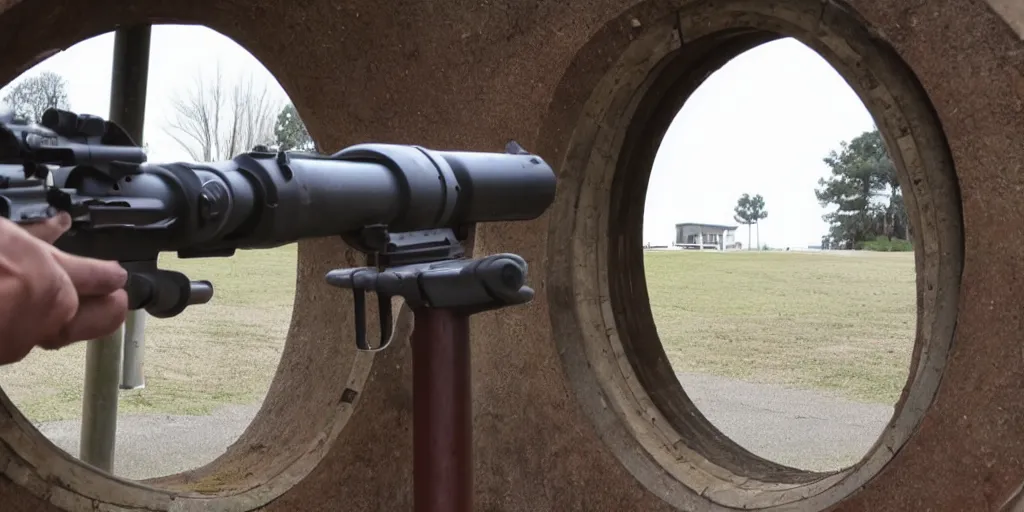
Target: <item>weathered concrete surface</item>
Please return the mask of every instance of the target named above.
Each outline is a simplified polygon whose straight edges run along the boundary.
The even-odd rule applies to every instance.
[[[372,0],[329,1],[135,0],[0,0],[0,81],[10,80],[47,51],[114,28],[115,24],[146,21],[203,23],[235,39],[263,61],[284,86],[325,149],[370,140],[497,151],[507,139],[515,138],[557,166],[563,160],[573,131],[595,84],[644,28],[673,17],[685,0],[498,1],[488,2],[417,0],[389,3]],[[842,510],[989,510],[1002,504],[1024,478],[1024,392],[1022,304],[1024,188],[1024,89],[1020,88],[1024,49],[1012,27],[981,0],[917,1],[855,0],[855,11],[908,62],[933,102],[951,149],[961,189],[966,248],[956,342],[934,403],[917,432],[880,475],[838,507]],[[324,271],[360,261],[336,241],[302,243],[295,314],[282,364],[259,418],[223,458],[195,472],[154,483],[191,494],[187,497],[112,480],[72,464],[29,428],[6,400],[0,415],[0,499],[5,511],[104,510],[239,510],[310,511],[409,510],[411,506],[411,396],[407,314],[401,319],[400,342],[371,361],[353,353],[349,339],[350,301],[342,292],[322,286]],[[665,496],[657,496],[640,479],[625,469],[599,434],[616,425],[594,423],[583,411],[561,361],[550,319],[551,298],[543,277],[549,260],[548,227],[562,220],[548,216],[535,222],[479,228],[476,248],[482,252],[514,251],[529,259],[537,299],[531,304],[474,320],[476,500],[478,510],[671,510]],[[1016,15],[1010,2],[1003,2],[1002,15]],[[693,509],[722,509],[706,501]]]
[[[986,0],[991,7],[996,11],[1010,27],[1014,29],[1019,36],[1024,40],[1024,3],[1017,0]]]

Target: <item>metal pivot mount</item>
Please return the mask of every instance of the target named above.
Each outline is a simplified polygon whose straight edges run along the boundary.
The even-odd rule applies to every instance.
[[[356,310],[356,343],[361,350],[380,351],[390,343],[392,327],[391,297],[401,296],[412,309],[449,309],[468,316],[474,313],[529,302],[535,292],[525,285],[527,263],[520,257],[513,254],[498,254],[479,259],[454,260],[402,266],[378,270],[371,267],[335,270],[327,274],[328,284],[353,290]],[[365,291],[372,291],[377,295],[381,321],[381,342],[375,349],[368,346],[365,331]]]
[[[354,291],[356,343],[359,350],[372,351],[384,350],[390,342],[393,324],[391,297],[400,296],[415,310],[425,308],[453,310],[465,315],[530,302],[535,292],[526,285],[527,263],[515,254],[499,254],[477,259],[464,259],[464,252],[453,230],[445,229],[391,234],[382,226],[373,226],[364,230],[358,246],[365,248],[370,244],[380,247],[380,252],[369,252],[378,266],[333,270],[326,275],[327,283]],[[375,349],[369,346],[365,332],[365,291],[372,291],[377,295],[380,320],[380,342]]]
[[[381,308],[381,344],[376,351],[389,345],[391,334],[390,298],[394,296],[402,296],[414,312],[415,322],[411,343],[413,366],[413,411],[414,507],[416,512],[468,512],[472,510],[473,493],[471,365],[470,360],[469,317],[475,313],[530,302],[535,292],[526,285],[527,263],[515,254],[499,254],[477,259],[458,259],[401,265],[388,268],[371,267],[337,270],[327,273],[327,281],[332,285],[353,290],[355,294],[357,342],[362,350],[366,348],[363,306],[365,290],[377,293]],[[442,240],[454,241],[451,232],[431,232],[407,236],[390,247],[399,254],[417,253],[411,247],[443,247]],[[425,250],[418,253],[419,258],[427,259]],[[456,243],[450,250],[461,252]],[[433,257],[441,257],[438,250]]]

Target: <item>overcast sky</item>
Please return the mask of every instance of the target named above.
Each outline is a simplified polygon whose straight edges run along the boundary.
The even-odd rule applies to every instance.
[[[760,241],[775,247],[817,245],[828,227],[820,217],[826,212],[817,202],[814,193],[818,178],[829,175],[822,158],[842,140],[848,140],[873,127],[873,121],[853,91],[822,57],[795,40],[787,39],[764,45],[739,56],[710,77],[686,104],[667,133],[657,156],[645,208],[644,242],[668,245],[674,238],[674,225],[681,222],[732,223],[733,209],[741,193],[762,194],[769,214],[760,227]],[[255,58],[228,38],[206,28],[190,26],[158,26],[153,29],[145,133],[150,162],[188,160],[189,156],[164,132],[172,95],[189,87],[199,72],[210,73],[218,61],[226,77],[250,73],[267,84],[282,103],[288,99],[278,83]],[[47,69],[61,74],[68,80],[71,109],[84,113],[108,116],[113,33],[82,42],[33,68],[24,77]],[[740,227],[736,238],[746,246],[747,227]]]

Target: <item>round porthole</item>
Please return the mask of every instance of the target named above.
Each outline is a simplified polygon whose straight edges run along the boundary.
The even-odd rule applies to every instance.
[[[0,370],[0,469],[5,479],[63,510],[89,512],[97,510],[254,510],[272,502],[305,478],[322,461],[350,418],[369,374],[374,356],[356,351],[348,336],[352,312],[349,295],[324,285],[323,277],[329,270],[353,265],[361,259],[337,240],[325,239],[225,258],[179,259],[162,254],[160,266],[185,272],[193,279],[211,279],[217,291],[213,302],[191,307],[178,317],[146,320],[146,388],[122,392],[121,427],[134,430],[135,439],[120,438],[112,475],[81,462],[68,452],[77,452],[85,353],[84,342],[55,353],[36,350],[29,359]],[[169,91],[157,70],[149,80],[149,101],[164,107],[147,111],[156,126],[147,126],[150,162],[223,160],[252,149],[249,145],[273,143],[275,121],[295,111],[276,83],[268,84],[269,93],[247,79],[245,66],[258,67],[254,57],[232,40],[205,27],[156,25],[152,30],[152,68],[160,66],[187,77],[181,91]],[[108,104],[81,98],[110,98],[90,91],[59,107],[106,117]],[[188,54],[187,43],[228,56],[232,63],[205,67],[187,58],[171,60]],[[107,33],[79,43],[100,62],[110,63],[114,35]],[[94,89],[107,87],[111,76],[88,67],[76,77]],[[294,300],[332,304],[328,319],[313,308],[291,308]],[[71,76],[82,53],[75,48],[56,57],[65,60]],[[222,130],[200,126],[204,118],[219,117]],[[204,419],[201,415],[228,404],[228,413]],[[190,147],[189,154],[173,153],[177,138]],[[45,62],[25,75],[31,78],[48,69]],[[241,134],[232,121],[261,132]],[[129,414],[149,413],[133,427]],[[44,420],[67,419],[58,429]],[[184,437],[187,443],[179,448],[166,445]],[[367,336],[377,336],[377,326],[371,322]],[[408,323],[407,313],[396,314],[398,321]],[[408,336],[400,325],[395,336]],[[366,315],[377,314],[372,305]]]
[[[728,508],[821,510],[843,499],[877,474],[909,438],[934,397],[953,337],[963,246],[958,188],[945,139],[926,94],[898,55],[871,32],[863,19],[835,5],[803,0],[755,4],[739,0],[691,5],[643,23],[631,13],[605,27],[607,32],[622,30],[629,39],[595,86],[576,124],[561,170],[560,192],[550,223],[548,294],[567,306],[551,310],[562,360],[584,409],[622,464],[651,491],[681,510]],[[652,165],[663,137],[679,109],[710,74],[740,54],[765,43],[788,37],[798,40],[827,60],[855,91],[873,117],[896,168],[915,242],[917,327],[908,377],[892,418],[868,453],[847,468],[808,472],[755,455],[721,432],[700,412],[679,381],[659,337],[650,305],[642,237],[645,199]]]

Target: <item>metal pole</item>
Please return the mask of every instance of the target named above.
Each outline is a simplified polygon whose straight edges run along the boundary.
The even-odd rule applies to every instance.
[[[114,458],[118,407],[118,382],[121,363],[123,325],[115,333],[103,338],[89,341],[87,345],[81,431],[80,456],[82,461],[112,474]]]
[[[143,144],[150,55],[151,25],[143,25],[120,30],[115,35],[115,58],[112,73],[111,104],[110,117],[123,127],[138,144]],[[143,362],[144,354],[146,315],[145,310],[133,310],[128,313],[124,331],[122,378],[120,386],[123,389],[137,389],[145,387],[144,368]]]
[[[140,309],[129,312],[126,319],[124,333],[123,361],[121,383],[120,388],[128,390],[145,388],[144,364],[146,312]]]
[[[80,460],[105,471],[112,472],[114,459],[118,405],[118,393],[122,360],[124,326],[108,337],[89,341],[87,347],[85,384],[83,401]],[[151,25],[118,29],[115,34],[111,87],[110,119],[123,127],[136,143],[142,145],[150,48]]]
[[[473,491],[471,375],[468,316],[448,309],[424,308],[415,309],[415,325],[411,340],[413,363],[414,416],[413,420],[414,454],[414,512],[468,512],[472,510]]]

